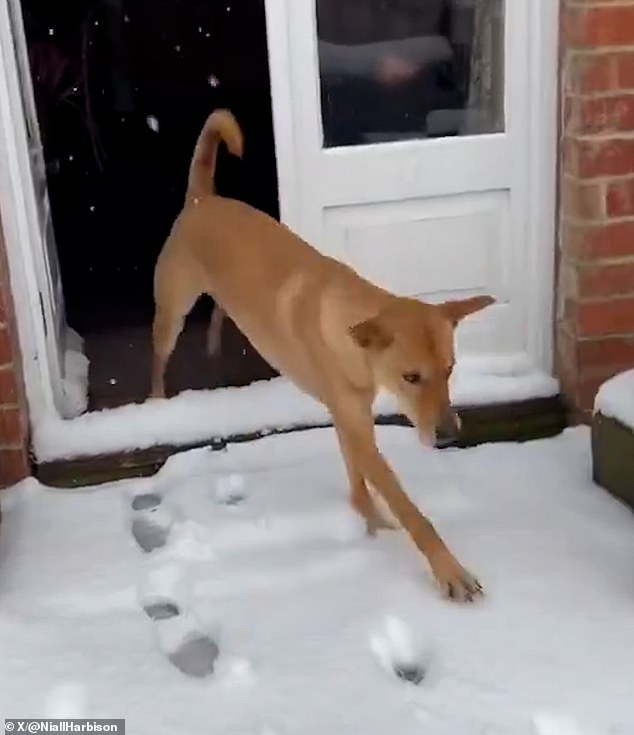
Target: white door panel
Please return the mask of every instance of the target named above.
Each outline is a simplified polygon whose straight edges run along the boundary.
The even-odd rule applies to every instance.
[[[321,250],[344,261],[378,285],[400,295],[419,298],[433,302],[488,293],[496,298],[496,306],[464,322],[458,333],[458,350],[462,353],[474,350],[489,353],[522,351],[521,333],[513,327],[512,249],[506,247],[506,235],[508,231],[508,191],[471,194],[325,209],[325,245]]]
[[[442,196],[455,193],[506,189],[511,176],[511,158],[505,136],[489,135],[479,137],[431,139],[420,142],[395,142],[349,148],[329,149],[314,157],[312,165],[316,173],[314,185],[323,205],[389,201],[420,197]]]

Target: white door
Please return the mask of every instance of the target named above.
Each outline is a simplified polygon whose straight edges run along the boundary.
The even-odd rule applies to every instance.
[[[25,212],[24,229],[19,234],[27,239],[20,246],[31,250],[44,328],[46,354],[37,358],[45,364],[42,368],[44,374],[48,373],[50,385],[57,409],[66,414],[63,378],[64,372],[65,338],[67,333],[62,285],[48,194],[44,155],[39,130],[21,9],[20,0],[8,0],[0,14],[0,29],[2,48],[3,75],[8,88],[8,95],[4,101],[3,120],[11,120],[12,133],[14,174],[23,178],[19,185],[14,179],[12,186],[22,194]]]
[[[544,101],[530,71],[531,57],[545,38],[533,32],[535,0],[483,0],[275,0],[267,0],[267,17],[282,219],[321,251],[347,262],[371,280],[399,294],[435,301],[489,292],[498,303],[469,320],[458,331],[459,354],[520,354],[545,365],[536,345],[551,327],[541,319],[549,314],[550,294],[532,294],[529,274],[535,259],[529,251],[530,218],[529,183],[531,106]],[[531,297],[547,301],[545,308],[535,309]]]

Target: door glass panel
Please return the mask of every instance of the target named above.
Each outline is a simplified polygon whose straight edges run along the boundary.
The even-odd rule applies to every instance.
[[[504,0],[327,0],[316,0],[318,49],[324,143],[326,147],[356,145],[401,140],[496,133],[504,130]]]

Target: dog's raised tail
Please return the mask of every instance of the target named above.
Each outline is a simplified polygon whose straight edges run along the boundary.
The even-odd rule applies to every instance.
[[[220,109],[213,112],[206,121],[196,143],[190,167],[187,194],[187,198],[195,198],[215,193],[215,176],[218,147],[221,141],[225,144],[230,153],[241,158],[243,153],[243,136],[240,126],[231,112],[225,109]]]

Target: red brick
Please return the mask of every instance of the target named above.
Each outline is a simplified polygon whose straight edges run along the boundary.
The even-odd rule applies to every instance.
[[[623,138],[616,137],[593,139],[583,139],[568,137],[565,142],[564,168],[566,172],[581,179],[608,176],[619,176],[631,174],[634,170],[634,138]]]
[[[559,382],[562,394],[568,397],[569,399],[575,397],[577,383],[575,375],[569,376],[563,368],[558,364],[556,364],[555,373]]]
[[[607,5],[601,6],[585,7],[577,5],[566,10],[563,17],[564,31],[564,41],[567,45],[575,47],[594,47],[634,45],[634,5]]]
[[[616,69],[616,87],[622,89],[630,89],[634,88],[634,53],[628,53],[624,52],[614,57],[614,61]]]
[[[626,297],[617,299],[582,302],[577,303],[577,313],[579,336],[584,337],[599,336],[615,334],[627,334],[634,331],[634,297]]]
[[[566,127],[567,132],[575,132],[583,134],[590,134],[631,131],[634,127],[634,94],[620,94],[606,97],[580,98],[572,99],[572,108],[570,118]]]
[[[577,386],[577,405],[581,412],[592,412],[596,396],[598,390],[605,381],[617,374],[618,370],[612,369],[606,371],[604,375],[584,379],[580,380]],[[590,417],[585,416],[586,420]]]
[[[8,321],[8,312],[5,301],[6,297],[4,293],[1,284],[0,287],[0,326],[6,326]]]
[[[616,4],[627,5],[632,3],[632,0],[563,0],[564,4],[569,7],[574,6],[580,6],[585,5],[594,6],[598,6],[602,4],[609,5],[609,4],[613,5]]]
[[[578,142],[576,138],[568,137],[564,139],[559,148],[559,153],[561,160],[561,170],[565,176],[579,179],[578,178]]]
[[[612,90],[615,86],[617,77],[616,70],[617,63],[613,56],[608,54],[594,55],[577,54],[569,58],[566,80],[566,91],[580,94]]]
[[[556,360],[559,373],[565,373],[570,376],[576,375],[578,360],[578,341],[573,334],[569,332],[567,326],[560,323],[556,332]]]
[[[565,215],[579,220],[596,220],[605,216],[605,185],[600,182],[587,183],[567,177],[563,179],[561,207]]]
[[[18,400],[18,390],[16,377],[14,372],[13,365],[10,364],[6,366],[0,366],[0,405],[9,403],[10,404],[15,404]]]
[[[22,411],[17,407],[11,408],[0,408],[0,447],[7,447],[19,446],[25,442],[25,434],[23,416]]]
[[[606,192],[606,213],[608,217],[622,217],[634,215],[634,177],[616,181],[608,182]]]
[[[557,285],[560,295],[565,298],[572,299],[576,299],[578,292],[578,265],[566,259],[562,259],[559,264],[557,276]],[[569,318],[567,314],[561,314],[565,319]],[[565,308],[565,302],[561,302],[563,305]]]
[[[591,260],[634,255],[634,221],[627,220],[600,224],[576,224],[565,221],[562,228],[561,245],[564,252],[580,260]]]
[[[589,418],[597,390],[603,382],[617,372],[634,366],[634,134],[634,0],[564,0],[561,16],[561,64],[564,71],[561,120],[563,139],[560,148],[560,209],[561,217],[559,258],[567,265],[567,271],[558,280],[560,315],[557,325],[556,363],[563,391],[582,417]]]
[[[578,323],[578,311],[579,303],[574,297],[568,297],[564,299],[563,316],[562,320],[565,326],[572,332],[576,334]]]
[[[577,52],[568,56],[565,83],[566,93],[585,95],[596,93],[607,93],[634,89],[634,52],[630,51],[611,52],[607,53],[589,53]]]
[[[578,295],[580,299],[602,296],[612,296],[628,294],[634,294],[634,259],[633,261],[616,264],[596,265],[581,267],[578,274]]]
[[[578,401],[582,410],[592,410],[597,391],[603,383],[622,371],[624,367],[617,365],[602,365],[588,367],[581,370],[580,377],[577,384]]]
[[[11,336],[7,327],[0,326],[0,365],[12,362],[13,360],[13,350]]]
[[[581,368],[603,365],[614,366],[622,370],[634,365],[634,335],[631,337],[613,337],[589,340],[581,340],[575,343],[575,355]]]
[[[12,448],[10,449],[0,449],[0,487],[6,487],[22,480],[30,474],[29,459],[26,449],[22,448]]]

